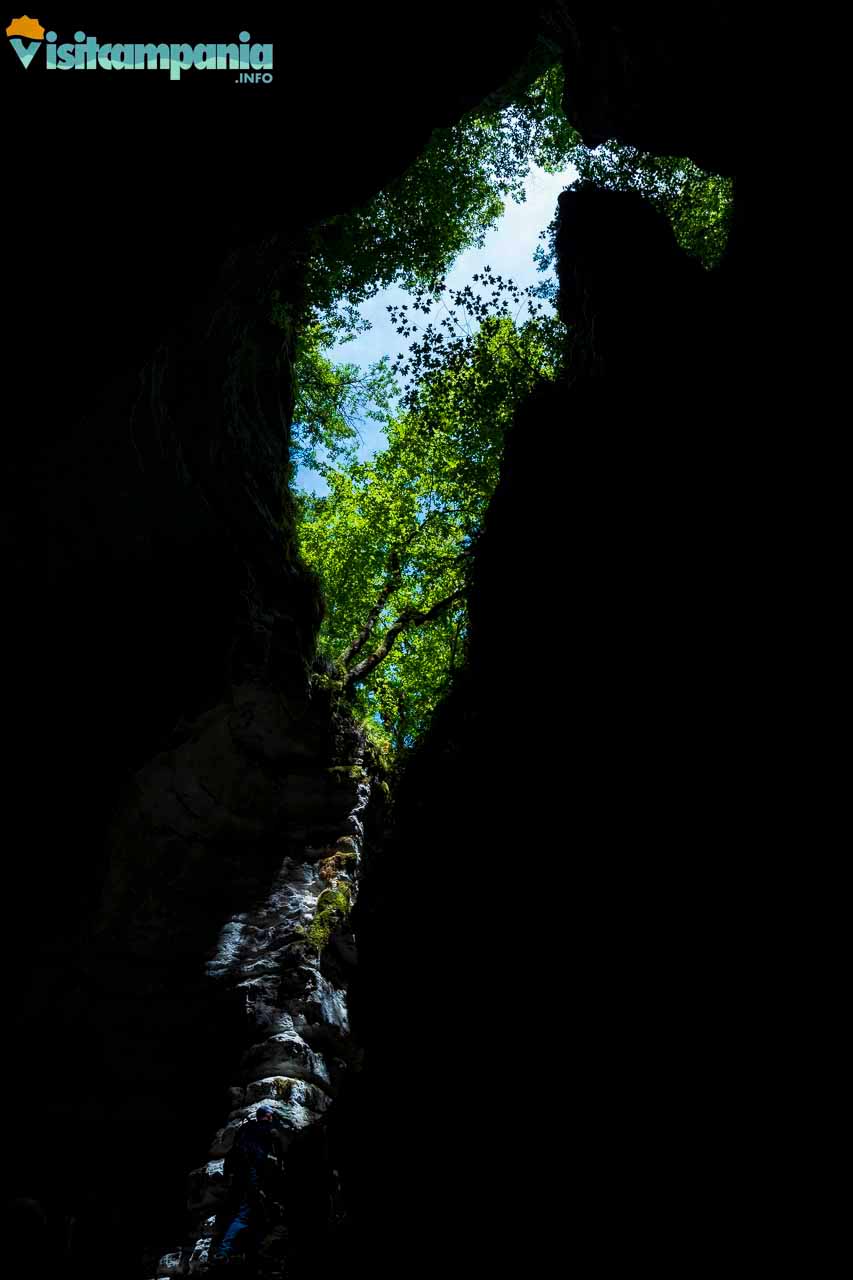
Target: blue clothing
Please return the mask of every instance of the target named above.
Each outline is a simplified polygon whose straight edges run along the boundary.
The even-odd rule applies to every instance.
[[[252,1120],[241,1127],[225,1162],[225,1176],[233,1176],[238,1206],[226,1229],[215,1255],[217,1261],[227,1260],[243,1244],[246,1231],[253,1231],[266,1221],[262,1192],[270,1190],[269,1180],[275,1160],[280,1164],[282,1150],[280,1133],[270,1124]]]
[[[222,1260],[229,1258],[235,1250],[236,1241],[247,1230],[258,1215],[259,1180],[257,1170],[252,1168],[248,1170],[246,1183],[243,1189],[238,1210],[224,1234],[216,1255],[217,1259]]]

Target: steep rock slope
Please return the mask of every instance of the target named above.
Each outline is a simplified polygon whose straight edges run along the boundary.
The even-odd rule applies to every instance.
[[[679,252],[667,223],[635,196],[583,190],[560,198],[560,309],[569,329],[568,374],[563,384],[539,390],[518,412],[477,556],[468,666],[402,783],[393,838],[365,883],[359,910],[363,962],[352,1003],[368,1066],[343,1125],[351,1157],[341,1173],[351,1198],[355,1257],[370,1273],[429,1275],[448,1266],[499,1275],[524,1274],[569,1258],[591,1275],[648,1265],[667,1276],[730,1265],[748,1218],[755,1164],[770,1130],[762,1096],[769,1011],[756,999],[765,963],[757,931],[766,861],[758,833],[778,806],[787,731],[777,693],[785,662],[777,640],[785,621],[785,534],[773,481],[776,456],[754,407],[777,321],[770,292],[755,306],[768,246],[756,251],[758,211],[766,210],[763,161],[750,147],[750,129],[762,116],[750,61],[714,5],[703,34],[690,16],[663,21],[616,6],[600,16],[561,9],[569,113],[592,142],[615,135],[648,151],[689,155],[738,180],[734,235],[723,267],[711,275]],[[738,122],[706,92],[712,75],[725,85]]]

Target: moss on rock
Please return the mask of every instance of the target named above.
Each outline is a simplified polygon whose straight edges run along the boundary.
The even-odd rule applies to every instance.
[[[333,932],[348,916],[352,903],[352,886],[344,881],[322,891],[318,898],[314,917],[306,932],[306,937],[320,952],[326,947]]]

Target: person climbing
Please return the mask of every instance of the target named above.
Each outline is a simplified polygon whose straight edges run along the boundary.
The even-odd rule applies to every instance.
[[[247,1230],[256,1243],[262,1228],[270,1223],[272,1206],[277,1202],[275,1196],[282,1173],[284,1149],[281,1132],[273,1123],[273,1113],[270,1107],[263,1105],[258,1108],[254,1119],[244,1123],[238,1131],[233,1144],[225,1159],[224,1172],[231,1183],[230,1192],[232,1211],[228,1224],[212,1260],[213,1266],[226,1265],[233,1260],[236,1250],[245,1243]]]

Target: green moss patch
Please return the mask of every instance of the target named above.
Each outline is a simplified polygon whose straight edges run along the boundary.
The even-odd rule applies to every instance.
[[[323,890],[318,898],[314,917],[306,932],[306,937],[320,952],[326,947],[333,932],[342,924],[349,914],[352,903],[352,888],[348,883],[344,882],[338,885]]]

